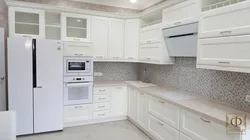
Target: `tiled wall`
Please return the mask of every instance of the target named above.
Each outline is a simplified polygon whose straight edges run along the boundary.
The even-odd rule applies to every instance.
[[[175,65],[160,65],[140,64],[139,69],[140,73],[140,80],[143,80],[145,77],[153,83],[162,86],[172,87],[193,93],[201,96],[221,102],[236,107],[246,108],[250,109],[250,103],[245,101],[246,95],[250,95],[250,74],[242,73],[230,72],[211,70],[200,69],[196,69],[196,58],[177,58]],[[146,67],[146,74],[144,74],[144,70]]]
[[[136,80],[138,79],[139,71],[139,64],[133,63],[107,63],[97,62],[99,63],[94,63],[94,72],[102,72],[104,76],[98,77],[95,76],[95,80],[130,80]]]

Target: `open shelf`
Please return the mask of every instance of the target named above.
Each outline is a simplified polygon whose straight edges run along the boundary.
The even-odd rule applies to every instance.
[[[245,1],[247,0],[202,0],[202,11],[207,11],[215,9],[226,6],[234,4]]]
[[[151,14],[147,16],[141,18],[141,28],[143,28],[151,26],[157,24],[162,23],[162,11],[159,11],[159,12]]]

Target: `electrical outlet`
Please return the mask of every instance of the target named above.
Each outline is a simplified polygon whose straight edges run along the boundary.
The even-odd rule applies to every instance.
[[[97,76],[95,77],[99,76],[99,72],[94,72],[94,76]]]
[[[249,102],[250,102],[250,95],[246,95],[246,101]]]
[[[99,72],[99,76],[103,76],[103,73],[101,72]]]

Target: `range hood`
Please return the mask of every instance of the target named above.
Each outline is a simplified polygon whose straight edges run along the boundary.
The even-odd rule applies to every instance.
[[[163,29],[163,34],[165,41],[169,54],[169,56],[176,57],[196,57],[197,55],[197,37],[198,27],[198,23],[191,23],[193,24],[189,24],[176,27]]]

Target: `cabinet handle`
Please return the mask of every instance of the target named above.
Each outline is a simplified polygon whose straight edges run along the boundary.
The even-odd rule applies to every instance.
[[[105,114],[98,114],[98,116],[105,116]]]
[[[166,102],[159,100],[159,102],[164,104]]]
[[[75,108],[82,108],[84,106],[75,106]]]
[[[134,59],[134,57],[128,57],[128,59]]]
[[[150,58],[145,58],[148,60],[150,60]]]
[[[159,123],[162,127],[164,124],[158,121],[158,125]]]
[[[115,59],[119,59],[121,57],[112,57]]]
[[[102,56],[96,56],[96,58],[105,58]]]
[[[1,77],[1,80],[4,80],[5,78],[6,77]]]
[[[147,41],[147,43],[151,43],[151,41]]]
[[[83,56],[83,54],[73,54],[76,56]]]
[[[210,123],[212,122],[210,121],[208,121],[202,118],[200,118],[203,122]]]
[[[231,34],[233,32],[231,31],[224,31],[222,32],[219,33],[223,35],[227,34]]]
[[[181,24],[181,22],[176,22],[175,25],[177,25]]]
[[[116,89],[122,89],[122,87],[116,87]]]
[[[105,92],[107,90],[103,89],[105,90],[99,90],[99,92]]]
[[[226,62],[220,61],[217,63],[222,64],[230,64],[230,62]]]
[[[72,39],[75,41],[80,41],[80,39]]]
[[[107,98],[98,98],[99,100],[103,100]]]
[[[139,93],[142,95],[144,95],[144,93]]]
[[[104,108],[106,106],[98,106],[98,108]]]

